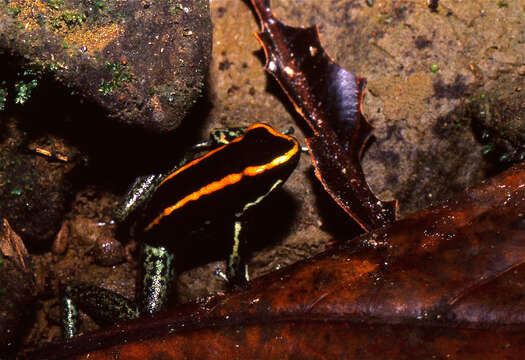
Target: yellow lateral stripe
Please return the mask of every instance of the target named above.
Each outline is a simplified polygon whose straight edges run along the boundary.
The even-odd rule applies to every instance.
[[[260,173],[278,166],[284,163],[294,156],[299,150],[298,142],[293,138],[289,137],[294,143],[293,148],[286,153],[274,159],[270,162],[264,165],[247,167],[240,173],[230,174],[221,179],[208,184],[196,191],[188,195],[173,205],[166,208],[153,221],[149,223],[145,230],[146,232],[154,226],[158,224],[163,217],[168,216],[174,211],[182,207],[189,202],[198,200],[202,196],[208,195],[214,192],[239,182],[245,176],[254,176]]]

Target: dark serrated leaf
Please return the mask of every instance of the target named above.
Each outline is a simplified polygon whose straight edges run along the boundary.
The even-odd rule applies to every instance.
[[[365,118],[361,109],[365,80],[357,77],[337,64],[327,55],[320,42],[317,27],[299,28],[288,26],[276,19],[271,10],[269,0],[251,0],[260,20],[262,29],[257,35],[265,51],[267,60],[266,69],[278,82],[294,105],[299,114],[304,118],[313,131],[313,136],[306,139],[311,154],[316,175],[327,191],[338,204],[367,231],[386,225],[395,220],[397,203],[393,201],[387,202],[377,199],[366,182],[360,163],[361,153],[370,135],[372,128]]]

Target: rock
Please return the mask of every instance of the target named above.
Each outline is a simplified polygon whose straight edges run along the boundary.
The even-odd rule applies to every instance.
[[[101,236],[97,240],[93,252],[94,258],[96,263],[102,266],[110,267],[119,264],[123,262],[125,258],[125,253],[124,248],[120,242],[114,238],[111,234],[106,232],[101,234]]]
[[[70,234],[72,238],[76,238],[80,244],[85,245],[94,245],[104,232],[105,231],[103,226],[100,226],[96,220],[83,217],[75,217],[70,223],[70,227],[71,231]]]
[[[17,346],[21,336],[30,324],[28,320],[32,313],[32,303],[36,295],[35,284],[29,261],[29,257],[21,238],[13,231],[6,219],[1,219],[0,230],[0,331],[3,335],[0,339],[0,354],[2,354],[2,358],[7,358],[8,354],[13,353]]]
[[[101,106],[110,116],[125,124],[138,126],[152,131],[167,132],[176,128],[202,93],[211,51],[211,27],[208,0],[178,0],[158,2],[146,1],[135,1],[19,0],[0,5],[0,47],[27,59],[27,68],[34,72],[32,80],[25,77],[21,83],[29,93],[41,76],[50,75],[72,91]]]
[[[0,141],[0,215],[9,221],[14,230],[24,238],[28,247],[33,250],[41,250],[47,247],[47,241],[53,237],[61,226],[62,218],[66,211],[71,194],[72,185],[68,176],[74,165],[70,158],[72,148],[66,146],[58,139],[48,135],[42,138],[30,139],[27,133],[20,128],[20,124],[15,121],[9,121],[2,126],[2,132],[4,136]]]
[[[493,1],[439,3],[435,11],[416,2],[393,1],[375,1],[370,7],[365,1],[273,0],[272,7],[280,20],[291,26],[320,26],[321,43],[336,62],[368,81],[364,109],[375,130],[374,139],[364,153],[363,166],[368,182],[382,200],[398,199],[402,216],[435,202],[454,196],[457,191],[480,181],[491,166],[482,153],[482,148],[472,122],[469,102],[471,97],[483,93],[499,105],[506,103],[506,121],[513,129],[513,134],[522,136],[523,129],[510,123],[523,125],[521,107],[512,104],[523,104],[524,88],[525,78],[519,75],[519,68],[525,62],[522,17],[525,1],[507,2],[508,6],[500,7]],[[211,116],[222,118],[227,123],[249,124],[254,121],[294,123],[293,113],[281,91],[263,72],[258,44],[249,32],[259,30],[259,25],[248,15],[251,10],[244,4],[239,5],[232,0],[220,3],[214,19],[217,28],[211,73],[217,100]],[[229,41],[232,31],[236,41]],[[279,104],[276,94],[285,105]]]
[[[474,96],[470,102],[471,117],[478,122],[481,129],[482,139],[485,143],[484,151],[486,154],[502,164],[507,166],[512,162],[525,160],[525,97],[522,93],[521,89],[523,82],[520,78],[515,78],[506,83],[506,90],[498,92],[492,92],[489,94],[481,93]]]

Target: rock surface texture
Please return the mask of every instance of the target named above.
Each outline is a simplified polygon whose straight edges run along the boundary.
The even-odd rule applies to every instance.
[[[110,116],[125,124],[139,126],[150,131],[169,132],[179,125],[202,93],[210,57],[211,45],[211,27],[208,0],[141,1],[11,0],[0,4],[0,48],[27,59],[28,65],[51,75],[72,91],[80,93],[84,98],[101,106]]]

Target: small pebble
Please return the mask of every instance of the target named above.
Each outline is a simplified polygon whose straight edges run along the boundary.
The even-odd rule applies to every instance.
[[[112,266],[117,265],[122,262],[125,258],[125,253],[124,248],[121,243],[109,234],[102,234],[100,238],[97,239],[93,252],[94,258],[96,263],[102,266]]]
[[[80,243],[86,245],[92,244],[96,242],[98,238],[100,238],[102,231],[104,230],[102,226],[99,226],[98,222],[94,220],[87,218],[81,217],[77,217],[71,221],[71,237],[79,239]]]

